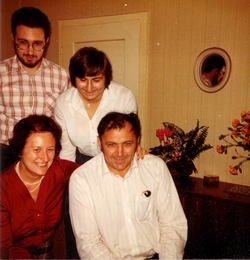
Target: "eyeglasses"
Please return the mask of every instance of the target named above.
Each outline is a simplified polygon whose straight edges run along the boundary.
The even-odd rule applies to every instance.
[[[27,42],[29,41],[23,40],[17,40],[16,45],[19,50],[27,50],[30,46],[31,45],[33,49],[33,50],[38,51],[43,51],[45,46],[44,42],[40,41],[36,41],[32,43]]]

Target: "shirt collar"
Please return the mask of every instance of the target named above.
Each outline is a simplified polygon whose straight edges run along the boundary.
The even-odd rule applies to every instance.
[[[104,90],[102,98],[100,105],[99,104],[100,110],[102,107],[109,106],[107,105],[111,102],[109,101],[116,100],[116,98],[115,94],[112,89],[110,85],[111,85],[110,83],[108,90],[106,87]]]
[[[16,54],[13,59],[13,63],[11,67],[12,70],[14,71],[19,70],[23,70],[24,71],[23,67],[20,61],[17,56]]]
[[[138,168],[138,161],[136,157],[136,155],[135,155],[131,163],[131,166],[129,170],[126,174],[124,179],[129,177],[130,175],[134,173],[134,169],[137,168]],[[111,172],[108,167],[105,160],[103,153],[101,153],[102,159],[102,173],[103,177],[108,174],[110,174],[114,175],[115,174]]]

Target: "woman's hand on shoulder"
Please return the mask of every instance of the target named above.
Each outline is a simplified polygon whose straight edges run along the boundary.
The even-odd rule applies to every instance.
[[[148,154],[148,151],[141,147],[140,144],[139,144],[137,148],[136,155],[137,159],[140,160],[138,159],[143,159],[144,157],[144,156]]]

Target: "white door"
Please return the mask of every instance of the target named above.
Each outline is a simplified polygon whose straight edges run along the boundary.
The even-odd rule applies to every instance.
[[[147,13],[137,13],[133,14],[102,17],[59,21],[59,38],[60,60],[60,65],[66,69],[68,69],[70,59],[77,50],[86,46],[92,46],[106,53],[110,60],[113,70],[113,80],[119,82],[132,90],[137,100],[138,106],[138,112],[141,120],[142,130],[145,129],[146,104],[145,99],[147,87]]]

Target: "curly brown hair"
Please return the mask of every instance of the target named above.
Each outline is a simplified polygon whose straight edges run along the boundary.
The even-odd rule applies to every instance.
[[[17,160],[22,153],[24,147],[26,143],[28,137],[33,133],[40,133],[49,132],[55,137],[56,143],[56,147],[55,156],[59,155],[60,152],[62,147],[61,146],[61,142],[62,131],[60,126],[51,118],[45,115],[40,115],[34,114],[20,120],[14,127],[13,131],[13,135],[11,139],[9,139],[9,148],[14,158]]]

